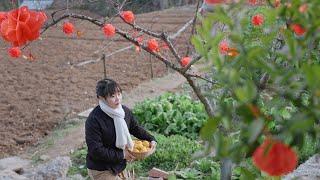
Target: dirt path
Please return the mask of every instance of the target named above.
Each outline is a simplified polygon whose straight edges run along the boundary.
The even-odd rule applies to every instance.
[[[83,145],[85,137],[84,132],[84,124],[85,120],[91,109],[86,111],[79,114],[79,118],[76,118],[68,121],[70,126],[70,124],[74,124],[70,127],[61,128],[54,132],[36,147],[30,148],[27,153],[20,155],[24,158],[32,159],[37,160],[41,157],[46,157],[46,159],[50,159],[54,158],[58,156],[67,155],[72,151]],[[133,108],[134,104],[142,101],[147,98],[152,98],[160,95],[166,92],[173,92],[177,91],[182,84],[186,81],[182,76],[176,73],[172,73],[165,76],[161,78],[154,79],[147,82],[141,84],[129,92],[124,92],[123,104],[127,105],[128,107]]]

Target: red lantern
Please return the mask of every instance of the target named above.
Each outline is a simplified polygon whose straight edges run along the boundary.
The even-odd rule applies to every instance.
[[[281,0],[275,0],[274,5],[277,9],[281,4]]]
[[[7,17],[7,13],[5,12],[0,12],[0,29],[1,27],[2,20],[3,22]]]
[[[73,24],[69,22],[65,22],[63,25],[63,32],[68,35],[72,34],[74,31],[74,25]]]
[[[298,159],[296,153],[288,146],[280,141],[268,139],[266,139],[263,144],[258,147],[253,154],[253,161],[256,166],[261,170],[268,173],[269,175],[274,176],[281,176],[287,174],[291,172],[296,168]]]
[[[39,37],[40,33],[39,34],[40,29],[48,17],[42,12],[30,11],[27,6],[23,6],[23,7],[13,10],[9,11],[6,15],[6,16],[2,13],[1,18],[2,16],[1,31],[1,35],[5,40],[10,42],[15,46],[20,46],[26,44],[27,41],[31,41],[36,39]]]
[[[8,49],[8,52],[11,57],[17,58],[21,56],[21,51],[19,47],[12,47]]]
[[[308,8],[308,4],[304,3],[306,4],[302,4],[299,8],[299,12],[301,13],[303,13],[307,12]]]
[[[228,42],[225,40],[224,40],[220,42],[219,45],[219,52],[224,55],[228,54],[229,48]]]
[[[229,48],[227,54],[227,55],[231,57],[235,57],[239,55],[239,53],[237,49],[235,48]]]
[[[125,21],[125,22],[129,23],[133,23],[135,18],[133,12],[131,11],[123,11],[121,14],[121,15]]]
[[[154,52],[159,51],[159,45],[156,39],[150,39],[148,42],[148,47],[150,51]]]
[[[303,36],[304,35],[306,31],[301,25],[297,24],[292,24],[290,27],[294,32],[297,36]]]
[[[114,26],[110,24],[106,24],[105,26],[104,24],[103,30],[106,37],[111,37],[115,35],[115,27]]]
[[[185,67],[190,63],[191,59],[190,57],[186,57],[182,58],[180,62],[182,67]]]
[[[248,3],[251,5],[256,5],[257,4],[257,0],[248,0]]]
[[[261,14],[256,14],[258,15],[254,15],[251,20],[252,24],[255,26],[261,26],[263,24],[264,20],[264,16]]]

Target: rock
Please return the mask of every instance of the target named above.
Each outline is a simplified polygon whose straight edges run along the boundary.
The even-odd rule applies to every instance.
[[[47,155],[41,155],[40,158],[40,160],[45,161],[49,160],[51,158]]]
[[[27,180],[27,178],[14,172],[14,171],[8,169],[0,171],[0,179],[3,180]]]
[[[320,154],[316,154],[310,158],[304,163],[299,166],[295,171],[289,174],[282,179],[286,180],[293,180],[291,179],[300,180],[319,180],[320,178]]]
[[[22,169],[29,165],[30,164],[30,160],[26,160],[21,158],[17,156],[15,156],[6,158],[0,160],[0,170],[4,170],[6,169],[17,172],[17,171],[21,171],[21,169]]]
[[[66,177],[68,170],[71,165],[71,161],[69,157],[65,156],[66,157],[58,157],[52,160],[47,163],[37,166],[33,172],[27,175],[26,175],[29,179],[44,180],[49,180],[66,179]]]
[[[169,173],[164,171],[157,168],[153,168],[149,171],[148,175],[149,173],[149,177],[154,178],[160,178],[167,179],[169,175]]]
[[[84,178],[79,174],[74,175],[66,178],[68,179],[66,180],[82,180],[86,179]]]

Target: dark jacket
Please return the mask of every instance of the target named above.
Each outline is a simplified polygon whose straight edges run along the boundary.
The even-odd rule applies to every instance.
[[[99,171],[110,170],[115,174],[117,174],[124,170],[126,166],[126,161],[124,158],[123,150],[118,148],[115,146],[116,140],[116,134],[113,119],[101,110],[100,106],[96,106],[90,114],[86,121],[85,126],[85,136],[86,142],[88,149],[88,153],[86,159],[86,164],[88,169],[97,170]],[[127,124],[130,133],[137,138],[143,140],[151,141],[156,140],[149,133],[139,126],[132,113],[126,106],[122,106],[124,110],[125,114],[125,120]]]

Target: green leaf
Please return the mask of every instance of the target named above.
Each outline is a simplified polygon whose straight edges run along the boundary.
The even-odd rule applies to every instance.
[[[214,133],[216,132],[218,124],[219,124],[220,120],[220,118],[210,118],[201,129],[200,132],[200,137],[205,140],[209,140],[212,139]]]
[[[168,180],[177,180],[176,176],[174,174],[170,174],[168,177]]]
[[[247,169],[243,167],[241,167],[241,173],[240,180],[255,180],[256,178],[254,174]]]
[[[209,14],[208,17],[212,22],[220,22],[226,24],[230,26],[233,26],[233,20],[224,12],[222,12],[224,11],[220,8],[221,9],[217,8],[215,13]]]
[[[307,131],[314,126],[314,119],[309,118],[302,115],[295,115],[296,118],[295,119],[290,121],[289,124],[289,130],[294,133],[302,133]]]
[[[291,58],[295,57],[297,47],[297,43],[292,32],[288,30],[285,30],[284,33],[285,36],[285,40],[288,44],[290,52]]]
[[[250,125],[249,128],[249,138],[248,142],[251,144],[256,141],[256,140],[260,134],[263,129],[264,125],[264,120],[262,119],[258,119],[254,120]]]
[[[305,65],[303,68],[303,70],[305,74],[307,81],[308,84],[311,88],[319,90],[320,88],[320,67],[319,65],[315,65],[309,66],[311,65]]]
[[[235,89],[235,93],[237,97],[241,102],[246,103],[251,101],[256,97],[257,91],[256,86],[250,81],[249,80],[246,84],[241,87],[237,87],[239,88]]]

